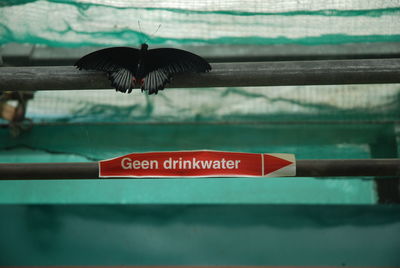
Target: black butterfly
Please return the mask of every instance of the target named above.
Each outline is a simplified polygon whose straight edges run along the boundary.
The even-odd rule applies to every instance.
[[[210,64],[205,60],[199,56],[184,50],[169,48],[161,48],[148,50],[148,45],[144,43],[139,50],[131,47],[117,47],[102,49],[89,54],[78,60],[75,64],[79,70],[83,69],[90,70],[97,70],[107,72],[112,83],[112,85],[118,91],[131,93],[136,84],[140,84],[142,92],[146,91],[150,94],[157,94],[158,90],[163,90],[166,84],[170,81],[172,76],[177,73],[188,72],[207,72],[211,70]]]

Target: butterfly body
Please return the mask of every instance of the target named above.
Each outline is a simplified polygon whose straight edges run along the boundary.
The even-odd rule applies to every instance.
[[[142,44],[139,53],[139,58],[137,63],[137,65],[135,61],[132,62],[132,64],[136,64],[136,68],[134,68],[133,73],[134,73],[135,81],[142,81],[146,75],[146,70],[145,66],[146,56],[148,49],[148,45],[146,44]]]
[[[187,51],[178,49],[170,48],[148,49],[148,44],[142,44],[140,49],[125,47],[117,47],[102,49],[89,54],[83,57],[74,64],[80,69],[105,71],[107,73],[112,85],[117,91],[131,93],[133,88],[138,84],[142,91],[146,91],[150,94],[157,94],[158,90],[163,90],[174,74],[188,72],[207,72],[211,70],[209,63],[199,56]]]

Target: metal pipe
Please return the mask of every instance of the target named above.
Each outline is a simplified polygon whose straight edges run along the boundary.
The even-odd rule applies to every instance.
[[[173,82],[168,86],[177,88],[198,87],[257,86],[313,85],[348,84],[395,83],[400,83],[400,59],[372,59],[297,61],[230,63],[214,63],[212,72],[197,74],[184,74],[176,75]],[[80,71],[71,66],[60,66],[50,67],[0,67],[0,90],[20,91],[43,90],[66,90],[89,89],[110,89],[111,87],[106,75],[102,72],[92,71]]]
[[[348,177],[357,176],[400,176],[400,159],[343,159],[339,160],[296,160],[296,177],[329,177],[344,176]],[[85,163],[13,163],[9,164],[5,163],[0,163],[0,180],[47,180],[70,179],[98,179],[98,162],[87,162]]]
[[[296,160],[296,177],[320,177],[353,176],[400,176],[400,159],[336,159],[332,160]]]
[[[43,180],[72,179],[98,179],[98,162],[71,162],[69,163],[0,163],[0,180]]]

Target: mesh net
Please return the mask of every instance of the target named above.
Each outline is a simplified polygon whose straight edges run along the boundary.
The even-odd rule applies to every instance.
[[[161,24],[162,28],[148,40],[150,44],[179,43],[222,44],[220,43],[264,44],[300,43],[308,45],[359,42],[400,41],[399,1],[298,1],[286,0],[275,3],[260,0],[243,3],[241,0],[229,1],[104,1],[106,0],[74,1],[50,0],[52,1],[24,1],[27,3],[16,5],[22,1],[2,1],[0,12],[1,22],[0,33],[0,43],[14,41],[49,45],[70,46],[82,46],[90,44],[103,45],[137,45],[145,39]],[[143,33],[139,30],[137,21],[141,22]]]
[[[142,95],[138,89],[129,95],[112,91],[97,91],[87,90],[76,92],[67,91],[55,92],[37,92],[34,101],[29,102],[28,111],[28,116],[39,122],[53,121],[70,122],[181,122],[213,121],[232,122],[259,121],[270,122],[323,121],[395,121],[399,119],[399,106],[400,86],[392,84],[382,85],[311,86],[293,87],[258,87],[236,88],[213,88],[167,89],[155,96]]]
[[[379,122],[399,120],[399,102],[400,86],[395,84],[375,85],[307,86],[167,89],[155,96],[149,96],[136,91],[130,95],[106,91],[38,91],[28,105],[28,117],[37,122],[61,122],[66,124],[43,125],[35,127],[30,133],[13,140],[6,131],[0,131],[0,162],[92,161],[134,151],[204,149],[258,152],[282,152],[295,153],[301,158],[345,158],[396,157],[395,128],[378,125],[353,128],[351,124],[309,128],[260,125],[161,124],[117,125],[67,124],[71,122],[226,122],[301,122],[372,121]],[[362,47],[370,45],[369,53],[381,54],[382,49],[390,46],[398,51],[400,39],[400,1],[390,0],[349,1],[345,0],[318,1],[304,0],[264,1],[245,1],[240,0],[220,1],[211,0],[201,1],[171,0],[162,1],[82,0],[67,0],[29,1],[3,0],[0,4],[0,44],[12,47],[14,43],[26,44],[28,56],[38,46],[45,47],[42,58],[54,47],[114,46],[119,45],[137,46],[147,39],[150,46],[169,46],[192,45],[219,52],[222,45],[238,45],[242,54],[252,54],[255,50],[274,47],[279,55],[305,55],[304,51],[319,53],[334,45],[331,55],[345,46],[348,54],[362,53]],[[305,180],[280,179],[285,193],[279,196],[296,196],[299,192],[319,194],[321,203],[331,202],[326,194],[329,189],[334,189],[334,196],[339,203],[374,203],[376,199],[373,181],[353,180],[316,180],[310,183]],[[251,190],[242,191],[247,181],[238,179],[234,188],[232,182],[227,182],[216,195],[237,203],[238,195],[225,190],[230,186],[243,196],[250,196],[271,186],[269,181],[260,181]],[[189,193],[186,180],[176,191]],[[235,48],[227,54],[235,55],[240,51]],[[150,190],[146,193],[150,196],[159,196]],[[159,23],[162,29],[153,34]],[[142,31],[137,26],[140,19]],[[201,186],[204,181],[196,181]],[[267,197],[263,191],[260,196]]]
[[[311,46],[317,51],[324,51],[324,45],[375,44],[373,52],[379,53],[381,47],[390,42],[396,44],[400,39],[400,1],[294,1],[288,0],[276,2],[264,1],[252,1],[245,4],[241,1],[189,1],[181,0],[159,1],[127,1],[93,0],[67,1],[58,0],[40,1],[19,1],[7,0],[0,3],[0,45],[14,42],[36,45],[71,47],[93,45],[105,46],[112,45],[124,45],[137,46],[147,39],[150,45],[177,45],[188,44],[208,47],[217,50],[219,45],[243,44],[242,49],[246,50],[246,45],[275,46],[289,44],[298,46],[290,51],[278,50],[282,54],[302,54],[302,50]],[[398,103],[399,85],[346,85],[335,86],[277,87],[196,89],[168,89],[157,96],[145,96],[137,91],[130,96],[110,91],[48,92],[37,92],[34,100],[29,103],[27,115],[37,121],[89,122],[172,121],[233,121],[252,120],[275,121],[319,120],[397,120],[399,113]],[[350,53],[357,53],[357,46],[352,46]],[[158,32],[152,35],[159,24],[163,25]],[[252,46],[247,49],[250,54],[256,47]],[[141,23],[141,32],[138,25],[138,19]]]

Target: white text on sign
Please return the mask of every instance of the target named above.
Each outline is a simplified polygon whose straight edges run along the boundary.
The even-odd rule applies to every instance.
[[[198,160],[194,157],[189,160],[185,160],[181,157],[174,159],[171,157],[161,163],[164,169],[239,169],[239,165],[242,160],[227,160],[223,158],[219,160]],[[121,159],[121,165],[122,169],[159,169],[159,162],[156,160],[134,160],[128,157],[126,157]]]

